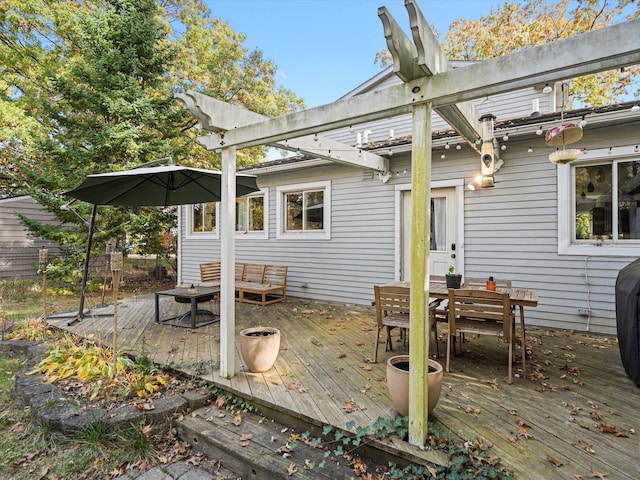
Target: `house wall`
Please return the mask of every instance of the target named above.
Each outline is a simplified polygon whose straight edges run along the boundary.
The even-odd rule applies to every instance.
[[[507,150],[500,153],[505,165],[495,176],[495,188],[464,191],[464,276],[511,278],[515,287],[536,289],[539,294],[539,307],[525,309],[527,324],[531,325],[615,334],[615,281],[619,270],[638,257],[634,256],[610,256],[611,250],[603,249],[601,255],[558,255],[557,167],[548,161],[549,150],[541,136],[509,140]],[[396,174],[385,184],[380,182],[372,172],[342,165],[301,168],[258,176],[259,187],[269,189],[269,236],[267,240],[236,237],[236,259],[240,261],[289,265],[288,295],[326,301],[370,305],[373,298],[372,285],[394,280],[395,228],[396,215],[394,199],[395,185],[410,183],[411,170],[409,155],[392,156],[390,170]],[[331,240],[276,239],[276,187],[304,182],[325,181],[331,180]],[[479,156],[467,147],[459,151],[451,149],[444,160],[435,154],[432,163],[432,181],[464,180],[465,184],[479,171]],[[219,259],[220,240],[186,239],[183,230],[181,252],[182,283],[199,281],[198,263]],[[590,149],[623,142],[637,133],[637,125],[586,130],[584,146]],[[591,317],[578,315],[578,308],[590,308]],[[181,229],[188,224],[182,217]],[[526,152],[529,146],[535,147],[532,153]]]
[[[17,214],[22,214],[28,217],[45,223],[54,221],[54,216],[44,211],[40,205],[30,196],[22,196],[13,198],[0,200],[0,278],[9,278],[32,277],[37,275],[35,266],[38,262],[38,249],[44,246],[49,249],[49,255],[56,255],[59,251],[58,246],[54,243],[41,239],[37,239],[30,235],[25,227],[21,224]]]

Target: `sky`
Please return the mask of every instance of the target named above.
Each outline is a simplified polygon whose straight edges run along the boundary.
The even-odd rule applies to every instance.
[[[380,64],[374,64],[376,52],[387,49],[382,24],[377,14],[378,7],[385,6],[410,38],[408,15],[403,0],[206,0],[213,17],[218,17],[227,22],[234,31],[246,35],[245,45],[249,50],[260,49],[266,59],[272,60],[277,67],[276,82],[305,100],[307,108],[332,103],[381,71]],[[418,5],[428,23],[436,27],[442,39],[455,18],[475,19],[490,12],[492,7],[503,5],[504,0],[418,0]]]

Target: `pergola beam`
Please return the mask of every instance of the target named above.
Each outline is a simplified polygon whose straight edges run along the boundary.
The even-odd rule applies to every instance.
[[[408,38],[386,8],[381,6],[378,10],[378,15],[382,22],[387,45],[393,60],[394,73],[406,83],[419,78],[432,76],[436,74],[452,70],[453,68],[447,57],[442,50],[435,36],[428,25],[416,3],[412,0],[405,0],[405,6],[408,11],[413,40]],[[475,141],[480,135],[480,127],[479,116],[472,102],[462,102],[458,104],[438,106],[435,110],[473,149],[478,150]]]
[[[274,142],[268,143],[269,146],[349,165],[356,166],[383,172],[388,172],[388,160],[383,157],[322,136],[308,135],[303,137],[287,139],[281,142]],[[268,117],[237,106],[226,103],[200,93],[190,91],[184,94],[177,94],[176,97],[184,103],[186,108],[197,118],[204,130],[214,133],[222,132],[244,126],[267,121]],[[208,141],[211,135],[198,138],[204,146],[210,149]]]
[[[378,120],[410,112],[413,105],[432,100],[434,107],[443,106],[527,87],[535,83],[547,83],[640,63],[640,20],[633,20],[564,39],[434,75],[413,80],[407,83],[337,101],[331,104],[309,109],[230,130],[219,135],[209,135],[205,140],[207,148],[212,149],[228,145],[234,145],[240,148],[273,143],[288,138],[307,135],[364,122]]]

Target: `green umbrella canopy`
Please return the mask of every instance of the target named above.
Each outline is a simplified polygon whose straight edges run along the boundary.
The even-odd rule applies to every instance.
[[[88,175],[81,185],[64,194],[97,205],[140,206],[164,206],[216,202],[221,200],[221,172],[217,171],[185,167],[177,165],[140,168],[108,173]],[[242,196],[259,190],[255,176],[243,174],[236,174],[236,197]]]

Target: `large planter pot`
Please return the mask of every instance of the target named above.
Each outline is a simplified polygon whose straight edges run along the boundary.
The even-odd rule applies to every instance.
[[[447,288],[459,289],[461,285],[462,278],[462,274],[446,274],[445,276],[446,284]]]
[[[270,327],[252,327],[241,331],[239,337],[241,354],[245,364],[251,372],[260,373],[268,371],[273,365],[279,353],[280,341],[280,330]]]
[[[387,383],[392,401],[394,406],[400,415],[404,416],[408,415],[409,409],[409,355],[399,355],[389,358],[387,364]],[[428,413],[431,414],[439,399],[442,385],[443,375],[443,369],[441,364],[435,360],[429,359],[428,388]]]

